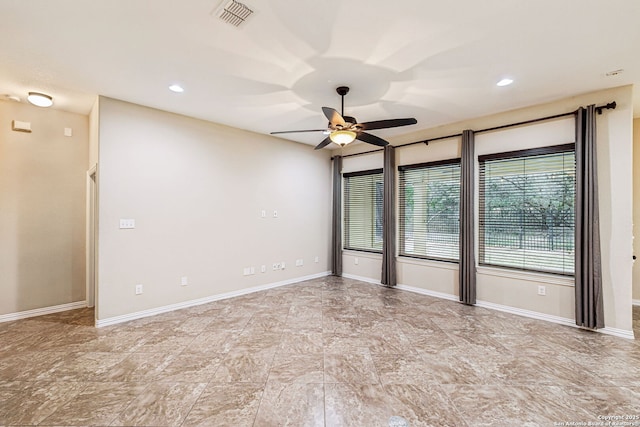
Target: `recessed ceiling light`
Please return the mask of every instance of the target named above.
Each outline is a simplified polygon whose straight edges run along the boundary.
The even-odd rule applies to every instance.
[[[180,93],[184,92],[184,88],[181,86],[177,84],[173,84],[169,86],[169,90],[176,93]]]
[[[48,95],[42,93],[34,92],[29,92],[27,99],[31,104],[41,107],[49,107],[53,104],[52,97]]]
[[[508,78],[504,78],[500,80],[496,85],[501,87],[503,86],[507,86],[513,83],[513,79]]]

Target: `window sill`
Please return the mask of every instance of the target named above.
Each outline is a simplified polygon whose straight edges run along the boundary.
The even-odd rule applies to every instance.
[[[400,263],[425,267],[437,268],[441,269],[458,271],[459,267],[457,262],[451,262],[432,260],[409,257],[398,256],[396,260]]]
[[[343,255],[359,257],[360,258],[367,258],[377,260],[381,260],[382,258],[382,254],[380,253],[365,251],[361,251],[349,249],[343,249],[342,253]]]
[[[537,282],[548,284],[552,284],[571,287],[574,287],[575,281],[573,277],[558,276],[558,275],[533,272],[517,271],[513,270],[482,266],[478,266],[477,269],[477,273],[483,275],[516,279]]]

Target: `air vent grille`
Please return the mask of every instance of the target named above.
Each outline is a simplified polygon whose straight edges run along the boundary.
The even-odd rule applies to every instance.
[[[241,25],[253,12],[251,9],[244,4],[236,1],[232,0],[228,2],[222,4],[224,5],[218,9],[217,12],[218,17],[222,20],[237,27]]]

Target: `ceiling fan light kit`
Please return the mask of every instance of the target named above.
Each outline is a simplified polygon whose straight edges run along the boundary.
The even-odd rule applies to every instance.
[[[341,146],[344,146],[352,142],[356,139],[357,134],[355,132],[347,130],[337,130],[330,133],[330,137],[331,141]]]
[[[374,145],[383,147],[390,144],[387,141],[365,131],[370,130],[383,129],[411,125],[416,124],[417,120],[414,118],[390,119],[359,123],[354,117],[344,115],[344,97],[349,91],[349,87],[345,86],[341,86],[335,89],[341,99],[342,114],[338,113],[335,109],[328,107],[322,107],[322,111],[329,121],[327,129],[297,130],[270,132],[272,135],[277,134],[304,132],[322,132],[330,135],[314,148],[317,150],[323,148],[333,142],[342,147],[352,142],[356,139]]]

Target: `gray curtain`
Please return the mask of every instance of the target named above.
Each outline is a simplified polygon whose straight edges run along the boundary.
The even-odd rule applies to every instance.
[[[474,133],[470,130],[465,130],[462,135],[461,168],[460,210],[459,267],[459,298],[461,302],[468,305],[472,305],[476,303],[476,282],[475,237],[474,202],[475,180],[475,164]]]
[[[577,325],[589,328],[604,328],[604,322],[601,267],[601,254],[599,228],[599,213],[597,177],[595,105],[591,105],[586,108],[580,108],[577,113],[576,126],[576,183],[575,228],[575,308]]]
[[[342,156],[335,156],[333,159],[333,166],[332,179],[333,183],[332,196],[332,230],[331,253],[331,269],[334,276],[342,276],[342,217],[341,213],[342,209]]]
[[[383,182],[383,241],[382,272],[381,283],[390,287],[397,285],[396,272],[396,225],[395,202],[395,150],[393,146],[387,145],[384,149]]]

